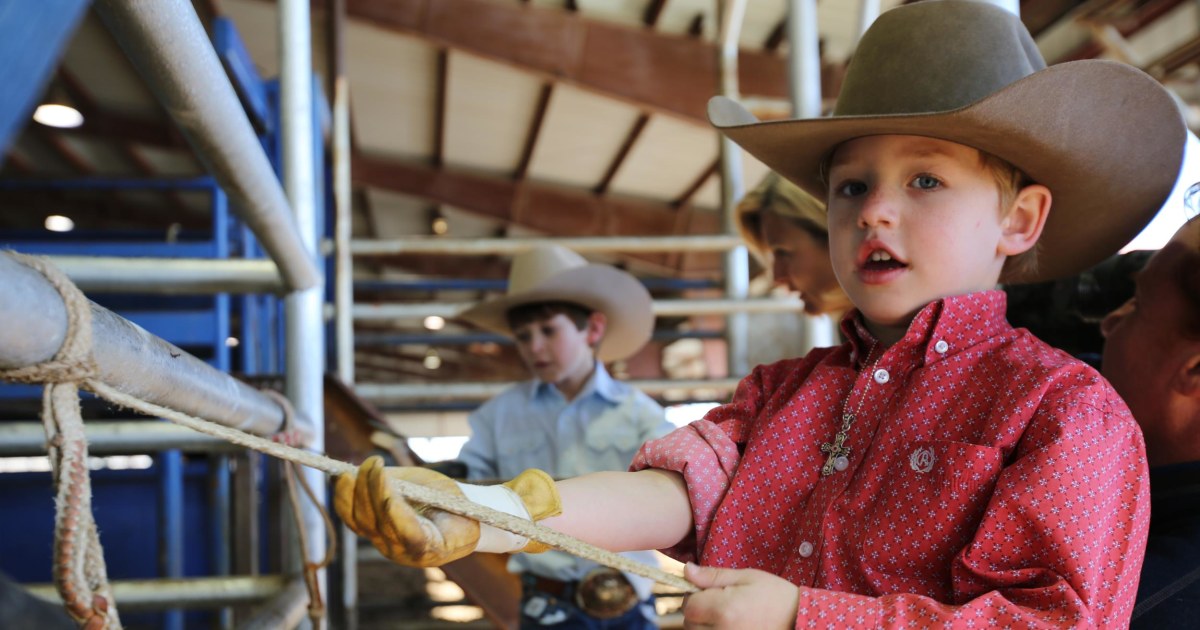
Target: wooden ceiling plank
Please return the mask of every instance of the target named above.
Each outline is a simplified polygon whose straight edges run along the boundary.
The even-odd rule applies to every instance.
[[[629,153],[648,123],[650,118],[648,114],[643,113],[637,119],[627,135],[625,140],[612,161],[601,180],[592,191],[597,195],[604,195]]]
[[[573,12],[482,0],[346,0],[349,16],[372,22],[377,26],[418,35],[440,46],[448,46],[518,66],[555,80],[563,80],[645,108],[668,112],[706,123],[707,99],[717,91],[716,46],[710,42],[586,19]],[[787,98],[786,60],[774,53],[744,50],[738,63],[742,92],[765,97]]]

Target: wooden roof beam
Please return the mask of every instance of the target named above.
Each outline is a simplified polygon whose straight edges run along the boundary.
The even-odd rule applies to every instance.
[[[578,13],[519,4],[500,3],[489,0],[347,0],[348,15],[375,25],[421,36],[437,45],[460,49],[546,75],[548,79],[568,81],[585,88],[650,109],[672,113],[706,123],[706,101],[717,92],[716,47],[714,43],[582,18]],[[743,49],[739,61],[739,83],[744,94],[776,98],[787,98],[786,60],[777,54]]]

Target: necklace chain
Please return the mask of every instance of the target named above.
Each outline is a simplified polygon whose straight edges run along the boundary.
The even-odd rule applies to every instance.
[[[871,380],[868,380],[860,398],[857,406],[853,413],[847,411],[846,407],[854,392],[853,385],[843,404],[842,424],[831,442],[822,444],[820,448],[821,452],[826,453],[827,457],[821,471],[821,476],[828,476],[838,469],[839,460],[845,461],[851,451],[851,447],[845,444],[850,430],[857,416],[861,411],[871,385]],[[878,360],[871,364],[870,360],[879,341],[875,340],[872,344],[864,361],[864,371],[870,371]],[[840,469],[846,468],[844,463]]]

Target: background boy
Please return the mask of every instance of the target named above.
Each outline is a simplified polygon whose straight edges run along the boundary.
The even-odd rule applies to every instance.
[[[526,505],[562,507],[529,511],[546,525],[611,549],[654,547],[713,568],[689,567],[687,576],[705,591],[690,596],[683,615],[690,626],[770,628],[820,626],[859,627],[1057,625],[1116,628],[1129,621],[1147,529],[1148,487],[1143,440],[1124,403],[1094,370],[1007,324],[997,281],[1037,280],[1075,272],[1114,252],[1147,222],[1170,192],[1183,154],[1184,128],[1173,101],[1157,82],[1132,68],[1106,61],[1082,61],[1046,68],[1030,36],[1015,15],[983,3],[943,1],[905,5],[882,15],[860,42],[832,118],[760,124],[734,102],[714,98],[709,111],[715,125],[770,167],[814,194],[828,194],[831,259],[856,309],[842,323],[848,343],[754,370],[740,385],[732,402],[641,450],[630,474],[601,473],[548,485],[528,484],[518,492]],[[342,516],[373,515],[389,501],[383,468],[365,464],[356,482],[341,480]],[[437,518],[440,535],[477,525],[439,512],[420,514],[394,504],[386,531]],[[437,541],[415,535],[406,544],[427,547]],[[362,518],[356,526],[371,532],[379,519]],[[1028,259],[1041,237],[1037,261]]]
[[[611,378],[603,362],[625,359],[639,350],[651,337],[654,318],[649,293],[635,277],[609,266],[590,263],[571,250],[556,245],[538,246],[513,258],[507,294],[464,311],[459,317],[486,329],[511,336],[532,378],[503,391],[468,416],[471,434],[458,459],[466,465],[469,479],[511,479],[527,468],[537,468],[559,478],[606,470],[625,470],[644,441],[664,435],[675,427],[666,421],[661,406],[639,390]],[[606,628],[652,628],[657,617],[650,594],[652,585],[646,578],[615,572],[557,550],[536,555],[520,554],[510,559],[509,568],[523,577],[522,624],[527,627],[590,628],[603,621]],[[577,604],[595,599],[590,593],[576,591],[614,586],[611,580],[624,580],[634,587],[616,609],[600,610]],[[632,551],[626,555],[645,564],[656,562],[652,551]]]

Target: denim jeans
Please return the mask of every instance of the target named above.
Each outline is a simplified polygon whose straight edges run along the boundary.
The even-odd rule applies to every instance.
[[[521,630],[535,630],[551,628],[555,630],[654,630],[658,627],[655,622],[647,618],[643,610],[654,611],[654,596],[642,602],[620,617],[608,619],[599,619],[587,614],[573,602],[573,592],[567,592],[561,597],[536,590],[528,580],[523,580],[520,626]]]

